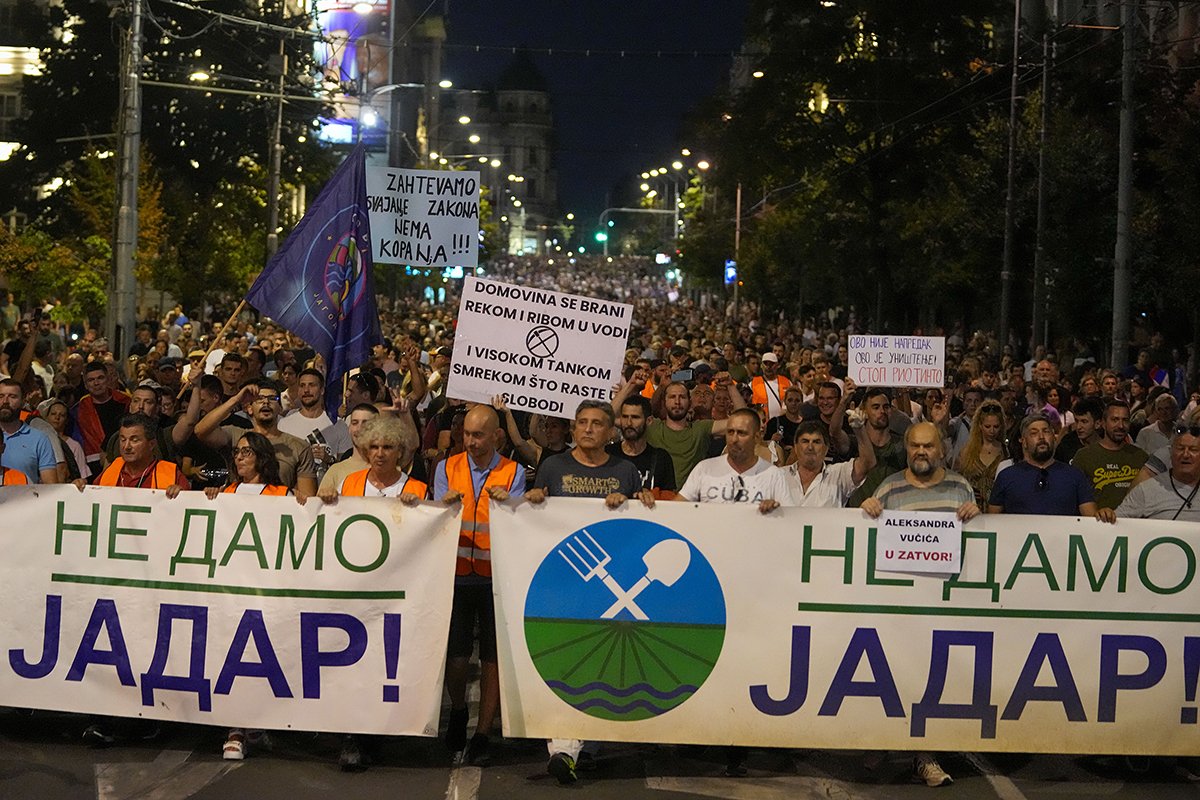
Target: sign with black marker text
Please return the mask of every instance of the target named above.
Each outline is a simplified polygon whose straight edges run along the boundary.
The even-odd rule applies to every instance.
[[[858,386],[885,387],[942,388],[945,384],[945,337],[879,335],[875,334],[856,334],[848,337],[848,375]]]
[[[582,400],[610,401],[613,387],[618,382],[632,319],[632,305],[472,277],[465,279],[459,310],[452,363],[446,396],[489,404],[496,395],[504,395],[509,408],[569,418]]]
[[[945,574],[955,574],[960,571],[962,524],[954,512],[914,512],[885,510],[878,519],[878,533],[876,549],[876,566],[881,571]]]
[[[415,267],[437,267],[458,266],[474,269],[478,264],[479,220],[479,173],[473,171],[427,170],[367,167],[367,190],[374,263],[409,265]]]

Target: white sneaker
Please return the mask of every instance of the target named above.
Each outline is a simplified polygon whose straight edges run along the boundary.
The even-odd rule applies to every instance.
[[[914,756],[912,778],[913,782],[918,783],[923,782],[929,787],[938,787],[951,785],[953,781],[952,777],[942,769],[940,765],[934,757],[927,753],[920,753]]]

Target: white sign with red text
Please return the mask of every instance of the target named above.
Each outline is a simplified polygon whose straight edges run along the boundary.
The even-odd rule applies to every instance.
[[[885,510],[877,520],[878,532],[876,543],[876,567],[879,571],[945,574],[957,574],[961,568],[962,524],[954,512],[919,512]]]
[[[945,337],[939,337],[863,334],[849,336],[848,341],[848,377],[860,386],[887,387],[942,388],[945,384]]]

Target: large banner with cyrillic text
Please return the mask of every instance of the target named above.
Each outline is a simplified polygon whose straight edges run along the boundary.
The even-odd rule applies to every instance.
[[[304,507],[291,498],[224,494],[211,501],[190,491],[170,500],[161,491],[38,486],[0,489],[5,557],[0,563],[0,705],[255,728],[423,735],[436,735],[451,598],[458,522],[456,512],[431,505],[407,508],[395,500],[343,498],[330,507],[313,498]]]
[[[602,500],[551,498],[542,504],[492,510],[491,527],[505,733],[510,736],[785,747],[1194,755],[1200,753],[1200,620],[1195,579],[1200,530],[1184,523],[988,515],[971,520],[962,533],[962,572],[950,576],[877,570],[884,555],[874,522],[858,510],[785,508],[762,516],[754,506],[669,503],[607,511]]]

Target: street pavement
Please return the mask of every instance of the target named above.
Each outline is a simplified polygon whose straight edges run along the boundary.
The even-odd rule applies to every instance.
[[[591,797],[600,800],[671,800],[675,798],[735,798],[739,800],[883,800],[887,798],[974,798],[1008,800],[1062,800],[1066,798],[1141,798],[1167,800],[1200,798],[1200,783],[1179,761],[1153,760],[1145,771],[1131,771],[1122,759],[1069,756],[993,754],[946,754],[941,761],[956,780],[953,786],[935,790],[910,783],[907,756],[894,752],[875,770],[866,769],[861,751],[751,751],[746,778],[724,778],[722,753],[716,748],[613,744],[602,746],[595,771],[581,773],[579,784],[563,788],[545,773],[545,747],[540,741],[494,741],[491,765],[454,769],[439,740],[386,737],[376,740],[378,754],[369,769],[359,773],[342,773],[337,766],[340,736],[289,731],[271,733],[271,748],[252,751],[243,763],[221,760],[222,729],[166,724],[157,738],[103,749],[88,748],[79,739],[86,720],[79,716],[48,712],[22,713],[4,709],[0,713],[0,798],[18,800],[223,800],[254,797],[258,800],[349,800],[387,798],[446,800]]]

